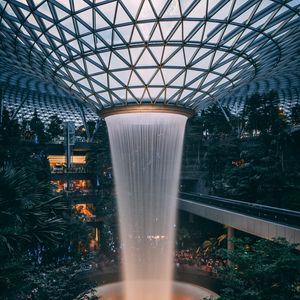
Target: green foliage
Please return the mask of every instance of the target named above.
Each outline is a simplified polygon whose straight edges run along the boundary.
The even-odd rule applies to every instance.
[[[46,141],[48,138],[44,129],[44,125],[41,119],[38,116],[37,111],[35,108],[34,114],[32,118],[29,122],[29,125],[31,130],[34,136],[35,135],[37,139],[38,144],[39,143],[42,143]]]
[[[236,136],[232,135],[225,135],[221,137],[212,136],[207,143],[207,150],[205,154],[203,164],[207,171],[207,178],[206,176],[207,183],[210,187],[210,193],[217,193],[219,190],[220,179],[221,181],[224,177],[223,171],[231,164],[232,160],[236,159],[239,155],[239,145],[240,141]]]
[[[86,164],[89,172],[94,173],[100,176],[100,180],[106,183],[104,174],[106,170],[112,166],[111,160],[108,133],[106,123],[102,123],[97,131],[94,136],[94,142],[96,143],[91,144],[91,150],[87,154],[87,159],[86,157],[87,162]]]
[[[90,120],[86,122],[86,127],[83,125],[78,128],[77,128],[76,132],[76,136],[80,136],[86,139],[88,138],[87,131],[87,129],[90,136],[90,139],[94,134],[94,133],[96,126],[96,122]]]
[[[224,232],[224,226],[220,224],[217,224],[209,220],[204,219],[200,218],[196,218],[190,219],[190,214],[186,213],[187,212],[180,211],[178,217],[177,224],[176,229],[177,227],[176,236],[176,245],[177,249],[197,248],[202,246],[205,241],[211,242],[217,247],[221,245],[222,247],[222,243],[218,243],[217,239],[214,237],[221,237]]]
[[[38,299],[72,299],[80,292],[91,287],[91,283],[87,281],[76,282],[74,278],[84,264],[89,263],[87,259],[82,260],[89,242],[90,229],[78,219],[63,197],[53,197],[51,186],[46,182],[36,182],[32,185],[31,180],[24,168],[17,170],[9,166],[0,169],[0,281],[0,288],[3,299],[19,299],[33,293],[39,295]]]
[[[87,124],[88,130],[91,136],[92,136],[95,130],[96,126],[96,122],[94,121],[87,121]]]
[[[236,129],[232,129],[218,106],[213,106],[204,112],[198,120],[198,128],[202,128],[202,139],[205,132],[205,142],[203,143],[200,164],[206,170],[206,184],[210,193],[225,197],[292,209],[300,210],[300,204],[297,200],[300,196],[300,156],[298,151],[300,144],[299,135],[289,133],[290,126],[296,122],[299,108],[296,104],[289,119],[280,107],[277,94],[272,92],[264,95],[254,95],[246,101],[246,105],[240,116],[234,116],[227,110],[226,114],[231,124]]]
[[[42,182],[38,184],[32,185],[24,168],[17,170],[8,165],[0,170],[0,228],[5,230],[0,238],[8,250],[15,249],[14,245],[20,240],[27,241],[29,245],[40,241],[54,243],[61,238],[62,230],[64,227],[64,223],[60,215],[66,208],[66,204],[57,197],[52,197],[49,184]],[[10,224],[12,226],[12,230],[7,229]]]
[[[179,243],[183,243],[185,240],[189,240],[191,236],[190,231],[185,227],[180,227],[177,231],[177,240]]]
[[[51,140],[52,140],[62,135],[63,133],[62,124],[62,120],[56,115],[52,115],[54,116],[50,116],[50,123],[47,129],[47,133],[49,134]]]
[[[53,247],[62,239],[66,224],[62,214],[66,209],[66,203],[51,195],[51,191],[47,183],[41,182],[38,184],[32,185],[24,168],[17,170],[8,165],[0,169],[0,269],[0,288],[3,295],[8,294],[24,287],[22,283],[22,279],[31,268],[34,261],[33,255],[29,255],[40,245],[47,247]],[[14,297],[10,296],[11,300]]]
[[[19,125],[17,120],[12,120],[10,116],[10,114],[8,110],[4,109],[3,112],[2,119],[2,123],[0,129],[0,134],[1,140],[6,142],[7,143],[14,143],[19,141],[21,133],[20,129],[20,125]]]
[[[97,217],[101,219],[101,228],[100,228],[102,240],[101,245],[102,251],[109,257],[114,257],[116,253],[117,249],[118,229],[116,207],[116,201],[113,188],[112,165],[109,144],[108,132],[106,123],[102,123],[94,134],[94,142],[96,143],[91,144],[91,150],[87,153],[86,160],[86,165],[89,172],[97,175],[97,182],[94,183],[99,194],[99,201],[95,205],[96,209],[95,209]]]
[[[300,257],[299,253],[296,249],[296,245],[290,244],[285,239],[276,239],[272,241],[266,240],[258,240],[249,247],[250,239],[233,239],[235,249],[229,251],[224,249],[220,250],[218,254],[224,259],[229,259],[230,263],[226,267],[221,267],[219,271],[223,279],[224,284],[224,288],[221,292],[220,300],[281,300],[300,299],[300,294],[299,290],[300,282]]]
[[[226,234],[222,234],[216,238],[214,237],[204,241],[202,245],[203,251],[204,249],[204,254],[210,256],[218,250],[216,249],[219,249],[227,238],[227,236]]]
[[[293,108],[292,106],[291,114],[290,119],[291,117],[291,123],[294,125],[299,125],[300,123],[300,104],[297,103]]]
[[[83,280],[82,276],[89,268],[90,259],[85,259],[83,260],[73,260],[64,264],[50,264],[33,269],[28,275],[25,281],[27,282],[31,290],[31,294],[35,299],[44,300],[72,300],[85,291],[84,294],[89,292],[94,285],[94,283],[88,280]]]
[[[0,129],[0,262],[0,286],[1,294],[0,299],[53,299],[74,299],[78,293],[82,293],[93,284],[87,280],[83,281],[74,280],[83,266],[90,263],[85,253],[90,240],[90,228],[80,220],[64,197],[55,196],[50,181],[50,168],[43,146],[24,143],[20,140],[20,135],[16,134],[15,138],[10,137],[18,127],[7,115]],[[40,130],[44,126],[39,126],[40,120],[35,116],[35,121],[31,123],[33,130]],[[54,281],[55,277],[65,282],[59,282],[61,288],[55,288],[59,284]],[[24,130],[29,130],[27,126],[24,122]],[[34,127],[33,123],[38,126]]]
[[[250,135],[259,133],[266,134],[266,133],[273,134],[277,134],[286,128],[287,124],[286,121],[286,117],[279,105],[278,95],[274,92],[271,92],[263,95],[255,94],[248,99],[247,99],[243,113],[243,117],[245,124],[245,129]]]
[[[230,115],[229,111],[225,107],[220,109],[219,105],[215,104],[202,112],[201,115],[202,126],[202,130],[208,132],[208,134],[221,135],[230,133],[232,129],[229,122],[226,119],[225,115]]]

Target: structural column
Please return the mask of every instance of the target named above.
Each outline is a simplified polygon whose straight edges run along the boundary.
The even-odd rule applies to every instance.
[[[229,226],[227,226],[227,250],[233,250],[234,248],[234,244],[231,240],[233,237],[234,239],[234,228],[233,228]]]
[[[233,237],[234,239],[234,228],[229,226],[227,226],[227,250],[229,251],[234,250],[234,244],[231,240]],[[229,266],[233,264],[231,262],[228,258],[227,263]]]

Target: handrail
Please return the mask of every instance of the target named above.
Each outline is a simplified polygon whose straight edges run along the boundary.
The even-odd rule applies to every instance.
[[[300,228],[300,212],[263,205],[259,204],[246,202],[224,198],[215,196],[200,194],[184,193],[180,193],[179,196],[180,199],[185,200],[202,203],[212,206],[231,211],[266,220],[298,228]]]

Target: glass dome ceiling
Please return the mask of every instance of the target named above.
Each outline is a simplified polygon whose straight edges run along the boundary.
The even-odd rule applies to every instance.
[[[70,94],[87,102],[97,109],[121,105],[147,103],[168,104],[189,107],[198,111],[213,101],[219,100],[231,105],[235,99],[243,98],[253,93],[275,89],[286,98],[299,101],[300,77],[300,0],[127,0],[1,0],[0,5],[0,70],[2,83],[7,77],[11,81],[20,82],[22,76],[31,82],[37,90],[51,90],[63,95]],[[13,68],[15,76],[6,76]]]

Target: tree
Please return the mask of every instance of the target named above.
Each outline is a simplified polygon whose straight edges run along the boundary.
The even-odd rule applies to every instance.
[[[62,125],[63,122],[62,121],[57,115],[54,115],[49,118],[50,119],[50,123],[47,129],[47,131],[51,139],[52,140],[62,135],[63,132]]]
[[[96,126],[96,122],[91,120],[89,120],[88,122],[87,120],[87,125],[90,136],[92,136],[94,132]]]
[[[105,123],[102,123],[95,135],[94,143],[96,143],[91,144],[91,150],[87,154],[86,163],[88,171],[97,175],[98,177],[99,184],[107,186],[111,191],[112,185],[112,178],[108,178],[107,172],[111,171],[112,165],[109,145],[109,141],[107,127]]]
[[[90,136],[90,139],[93,135],[96,127],[96,122],[91,120],[90,120],[86,122],[86,127],[83,125],[77,128],[76,133],[76,135],[82,137],[86,139],[88,138],[87,131],[87,129]]]
[[[228,116],[230,116],[230,113],[228,109],[224,107],[222,111],[222,109],[219,105],[215,104],[206,109],[206,110],[202,111],[201,115],[202,125],[202,130],[208,132],[208,134],[221,135],[230,133],[232,130],[232,128],[230,124],[226,119],[224,113]]]
[[[82,280],[78,277],[91,263],[93,257],[87,256],[87,251],[91,238],[91,231],[89,226],[81,221],[65,197],[55,195],[51,184],[50,169],[45,150],[45,146],[22,142],[19,137],[14,139],[7,133],[15,130],[14,126],[19,124],[15,121],[11,121],[7,112],[0,128],[0,259],[0,279],[1,299],[74,299],[77,295],[94,286],[89,280]],[[35,120],[31,122],[31,128],[37,130],[43,127],[35,114]],[[57,280],[63,280],[58,287]],[[24,128],[27,132],[27,126],[24,122]]]
[[[4,109],[3,112],[2,118],[2,122],[0,128],[0,140],[6,143],[15,143],[19,141],[21,135],[20,126],[17,119],[12,120],[10,114],[8,110]]]
[[[249,99],[246,100],[243,116],[245,120],[245,129],[250,135],[257,134],[267,134],[265,133],[273,134],[277,134],[281,131],[286,128],[286,117],[279,105],[278,95],[273,91],[262,95],[256,94],[252,95]]]
[[[29,122],[30,128],[33,134],[37,137],[37,141],[38,143],[43,142],[45,142],[47,137],[46,136],[44,128],[44,125],[41,119],[38,116],[37,111],[35,108],[34,113],[32,118]]]
[[[227,108],[215,104],[203,111],[200,116],[194,118],[188,122],[185,144],[184,155],[183,161],[193,165],[197,164],[201,166],[202,172],[205,170],[206,174],[204,177],[207,186],[210,193],[214,193],[218,190],[217,185],[217,181],[221,179],[226,165],[231,163],[231,160],[238,159],[238,146],[239,140],[233,126],[236,122],[236,117],[233,116]]]
[[[202,243],[202,247],[205,255],[209,256],[222,246],[227,237],[227,235],[225,234],[221,234],[221,235],[216,238],[217,237],[210,238]]]
[[[96,182],[94,184],[98,191],[100,197],[99,201],[95,204],[97,217],[101,219],[101,236],[102,238],[101,243],[102,249],[107,256],[115,256],[117,247],[118,226],[117,222],[116,205],[116,200],[113,189],[112,166],[109,144],[108,133],[106,123],[102,123],[101,125],[95,133],[94,138],[95,143],[91,144],[91,150],[87,153],[86,164],[89,172],[96,174],[97,178]]]
[[[32,138],[32,133],[30,129],[29,121],[24,119],[23,119],[21,123],[21,138],[24,140],[31,140]]]
[[[189,241],[191,237],[191,233],[189,232],[188,228],[182,226],[178,228],[176,234],[176,242],[178,245],[178,247],[184,247],[185,241]]]
[[[217,115],[216,119],[218,125],[221,115],[217,110],[217,107],[211,110],[209,116],[210,132],[206,142],[207,147],[200,164],[206,168],[206,183],[211,193],[234,199],[293,209],[299,209],[299,201],[300,191],[299,184],[300,180],[299,147],[299,137],[295,132],[292,136],[288,131],[289,122],[285,113],[280,107],[277,93],[272,92],[264,95],[254,95],[246,101],[246,104],[239,123],[243,124],[243,131],[240,137],[231,132],[215,133],[215,129],[213,122],[213,115]],[[229,115],[231,121],[233,116]]]
[[[300,256],[294,244],[289,244],[285,239],[263,240],[259,240],[255,242],[249,247],[250,239],[233,239],[235,250],[219,250],[218,254],[224,259],[228,259],[232,263],[224,267],[221,267],[219,271],[223,280],[224,288],[221,292],[220,300],[283,300],[300,299],[300,294],[299,290],[300,282]]]
[[[68,203],[66,198],[59,196],[54,197],[48,181],[37,181],[33,186],[31,178],[34,174],[28,177],[28,172],[25,168],[16,169],[9,166],[0,169],[0,280],[1,295],[6,299],[24,299],[33,294],[40,299],[73,299],[80,293],[94,286],[89,280],[83,281],[76,277],[91,263],[92,257],[86,257],[86,250],[90,241],[90,229],[76,216]],[[60,282],[59,289],[56,280],[65,280]]]
[[[223,135],[222,137],[213,135],[210,138],[207,143],[207,149],[203,159],[203,166],[205,166],[207,171],[206,182],[210,189],[210,192],[217,195],[220,191],[220,185],[224,178],[224,172],[227,168],[231,167],[232,161],[239,159],[239,146],[240,140],[234,135]]]
[[[30,184],[27,173],[24,168],[17,170],[8,165],[0,169],[0,267],[1,271],[0,284],[1,291],[3,295],[7,295],[9,299],[15,299],[11,293],[15,293],[17,289],[22,289],[22,278],[26,271],[30,270],[35,256],[28,253],[34,253],[34,250],[41,246],[49,247],[54,245],[61,240],[64,231],[66,227],[66,223],[62,217],[62,211],[65,211],[66,204],[56,198],[51,196],[49,185],[42,181],[34,186]]]
[[[292,125],[299,125],[300,123],[300,104],[297,103],[293,108],[292,106],[290,118],[291,120]]]

